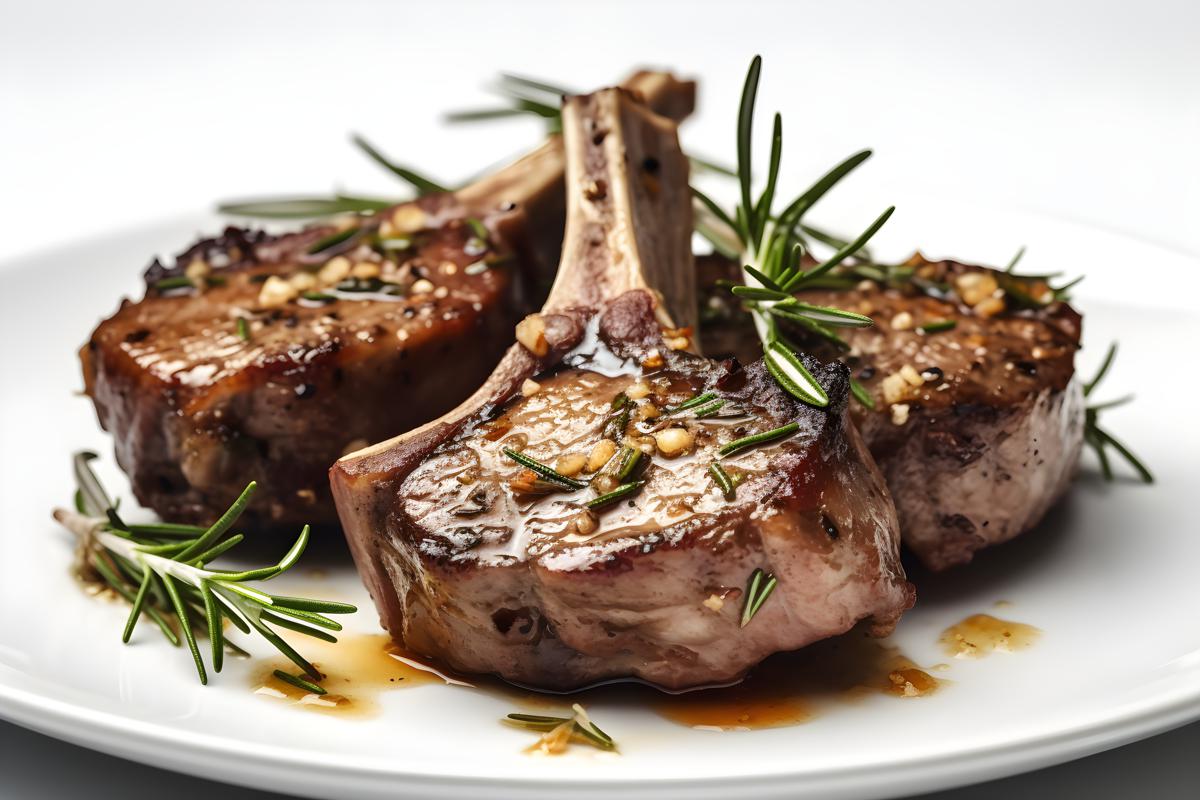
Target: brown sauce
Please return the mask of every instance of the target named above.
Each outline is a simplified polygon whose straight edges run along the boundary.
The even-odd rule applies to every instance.
[[[782,727],[806,723],[838,704],[878,695],[909,699],[930,694],[946,683],[901,654],[897,647],[854,631],[843,636],[820,642],[794,653],[777,654],[764,661],[741,684],[669,695],[651,686],[633,683],[608,684],[564,695],[546,694],[517,687],[494,678],[471,678],[469,682],[422,664],[422,660],[406,654],[381,633],[343,636],[337,645],[304,641],[304,650],[324,677],[318,683],[329,692],[325,695],[313,694],[275,678],[275,668],[298,675],[299,670],[284,659],[273,659],[254,673],[253,689],[256,694],[303,709],[342,716],[372,716],[378,712],[377,695],[383,691],[450,682],[504,698],[515,710],[569,716],[572,703],[579,703],[602,714],[605,707],[646,708],[671,721],[697,729],[727,731]]]
[[[880,694],[895,697],[917,697],[930,694],[945,683],[922,669],[886,642],[855,632],[821,642],[794,653],[777,654],[765,660],[742,682],[732,686],[668,694],[650,686],[627,683],[600,686],[565,695],[549,695],[507,687],[509,700],[534,713],[554,714],[565,713],[572,703],[579,703],[602,716],[604,707],[646,708],[673,722],[703,730],[748,730],[790,726],[808,722],[838,704]]]
[[[252,686],[255,694],[279,702],[284,702],[299,708],[342,716],[371,716],[379,712],[376,696],[382,691],[444,682],[437,674],[412,666],[397,659],[405,656],[391,642],[386,633],[372,634],[353,634],[340,637],[336,644],[307,639],[300,643],[295,636],[289,638],[324,676],[317,682],[328,694],[318,695],[281,680],[273,674],[276,669],[295,675],[301,672],[298,667],[282,657],[272,659],[252,674]]]
[[[659,697],[653,708],[665,718],[694,728],[710,730],[743,730],[780,727],[807,722],[836,704],[880,694],[895,697],[918,697],[932,693],[943,683],[900,653],[896,647],[856,632],[818,643],[795,653],[780,654],[767,659],[740,684],[730,687]]]
[[[959,659],[972,659],[984,657],[994,652],[1012,652],[1029,647],[1041,636],[1041,630],[1033,626],[1001,619],[987,614],[975,614],[944,630],[939,640],[946,654]]]

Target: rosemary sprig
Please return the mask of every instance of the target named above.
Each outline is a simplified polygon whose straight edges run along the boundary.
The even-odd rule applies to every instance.
[[[580,490],[586,488],[587,484],[563,475],[547,465],[511,448],[506,447],[501,450],[507,457],[536,473],[548,482],[555,484],[562,488],[574,490]]]
[[[245,317],[238,317],[236,324],[236,331],[240,340],[248,342],[251,337],[249,322]]]
[[[751,575],[746,592],[740,624],[743,628],[752,620],[776,588],[778,581],[774,575],[766,573],[760,568],[756,568]]]
[[[589,744],[603,750],[616,750],[616,744],[613,738],[595,724],[581,705],[575,703],[572,707],[572,717],[563,717],[513,713],[507,715],[504,720],[508,724],[525,729],[549,734],[561,730],[565,735],[560,743],[548,742],[553,753],[565,748],[566,742],[571,736],[577,737]],[[548,736],[543,736],[543,741],[547,740]]]
[[[730,442],[718,449],[718,457],[723,458],[745,449],[784,438],[793,434],[799,429],[799,423],[792,422],[778,428],[740,438]]]
[[[871,155],[866,150],[843,161],[778,212],[773,210],[782,154],[782,116],[775,114],[766,184],[755,197],[752,176],[752,138],[755,104],[761,70],[761,57],[757,56],[751,62],[744,85],[738,118],[737,145],[740,201],[730,214],[701,192],[692,190],[707,218],[705,230],[720,229],[723,235],[709,240],[722,252],[735,251],[743,266],[744,285],[732,287],[750,313],[763,347],[764,363],[777,382],[797,399],[820,408],[828,405],[829,397],[780,331],[781,319],[840,341],[830,328],[847,326],[861,327],[873,324],[869,317],[838,309],[803,303],[794,297],[795,292],[822,277],[862,250],[895,209],[886,209],[861,235],[843,245],[827,260],[806,271],[801,265],[805,250],[803,216],[825,193]]]
[[[1085,424],[1084,441],[1096,452],[1105,480],[1111,481],[1115,478],[1106,448],[1111,447],[1136,471],[1143,482],[1149,484],[1154,482],[1153,474],[1131,450],[1099,424],[1099,417],[1102,411],[1133,401],[1133,396],[1127,396],[1111,401],[1088,404],[1085,413]],[[1109,347],[1100,367],[1094,377],[1086,383],[1083,390],[1085,398],[1090,398],[1094,390],[1099,386],[1110,370],[1117,352],[1117,345],[1114,341]]]
[[[218,520],[206,528],[170,524],[126,525],[91,467],[96,454],[82,450],[72,459],[77,483],[75,510],[55,509],[54,518],[81,538],[83,564],[95,570],[99,577],[132,605],[121,638],[127,643],[142,615],[150,618],[173,646],[186,641],[202,685],[208,682],[207,670],[196,639],[196,631],[208,635],[213,672],[221,672],[225,649],[246,652],[225,638],[224,627],[226,620],[243,633],[257,632],[313,679],[321,678],[314,666],[285,642],[267,623],[328,641],[337,639],[323,630],[341,631],[341,624],[324,615],[353,613],[357,608],[349,604],[274,595],[248,585],[250,581],[267,581],[289,570],[299,559],[308,543],[310,530],[306,525],[293,545],[278,563],[262,568],[237,571],[213,569],[207,564],[243,540],[242,534],[228,534],[249,503],[257,486],[252,482]]]

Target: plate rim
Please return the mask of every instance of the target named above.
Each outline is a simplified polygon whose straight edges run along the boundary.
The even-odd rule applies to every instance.
[[[111,755],[212,780],[320,798],[351,787],[372,797],[448,797],[485,786],[506,796],[550,797],[568,790],[583,797],[606,795],[621,789],[654,795],[687,791],[694,798],[726,797],[732,787],[757,797],[791,796],[796,792],[832,797],[879,797],[957,787],[1058,764],[1142,739],[1200,719],[1200,683],[1176,686],[1137,703],[1124,712],[1105,711],[1072,724],[1004,744],[800,772],[785,770],[709,778],[613,778],[591,775],[582,780],[552,776],[538,777],[488,776],[397,770],[374,758],[339,757],[338,761],[317,765],[296,755],[298,751],[257,741],[235,743],[212,733],[190,733],[177,726],[125,716],[110,710],[64,700],[21,684],[21,669],[0,663],[0,717],[27,729]],[[20,270],[32,261],[51,259],[95,244],[113,246],[135,236],[155,235],[186,226],[210,225],[219,218],[207,212],[157,218],[102,234],[78,237],[0,259],[0,274]],[[1200,256],[1140,238],[1135,234],[1017,209],[1003,209],[1008,216],[1038,220],[1069,235],[1094,232],[1144,250],[1148,256],[1200,268]],[[1194,284],[1200,270],[1183,279]]]
[[[496,797],[557,797],[567,790],[582,797],[603,796],[622,790],[651,795],[685,791],[693,798],[724,797],[735,787],[746,797],[775,797],[800,791],[825,797],[881,797],[952,788],[1056,765],[1149,737],[1200,720],[1200,685],[1147,701],[1125,715],[1103,715],[1088,722],[1000,746],[980,746],[964,751],[802,772],[789,771],[690,779],[666,778],[614,779],[592,776],[582,781],[552,776],[538,779],[398,771],[379,763],[377,759],[316,764],[288,748],[256,742],[230,747],[227,739],[207,733],[190,734],[177,727],[122,716],[111,711],[82,706],[9,685],[3,678],[12,668],[0,670],[0,716],[22,727],[111,755],[212,780],[313,797],[325,797],[328,790],[345,790],[349,785],[378,797],[461,796],[461,791],[486,786]],[[222,768],[219,778],[204,767],[218,763]],[[104,739],[111,732],[123,732],[125,740]],[[189,757],[172,757],[172,753],[186,752]]]

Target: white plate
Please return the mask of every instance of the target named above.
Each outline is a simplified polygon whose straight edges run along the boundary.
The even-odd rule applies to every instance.
[[[1194,414],[1192,357],[1175,350],[1200,332],[1198,262],[1142,243],[1060,222],[910,199],[885,232],[886,243],[934,242],[930,251],[1001,263],[1019,242],[1030,246],[1025,269],[1061,268],[1089,273],[1076,298],[1087,312],[1085,366],[1092,369],[1110,338],[1120,338],[1123,349],[1104,396],[1137,390],[1138,402],[1111,413],[1108,422],[1146,458],[1161,479],[1155,487],[1097,481],[1092,460],[1066,502],[1034,534],[982,557],[971,568],[924,582],[918,602],[892,639],[922,666],[946,660],[935,643],[942,628],[1005,599],[1013,604],[994,613],[1044,629],[1042,640],[1026,651],[951,665],[946,686],[930,697],[899,699],[880,695],[833,705],[805,725],[747,732],[711,732],[681,727],[637,706],[594,702],[590,710],[623,747],[619,756],[578,748],[558,759],[523,755],[531,735],[497,724],[512,702],[493,694],[433,685],[380,694],[381,714],[372,718],[340,718],[288,707],[250,692],[255,665],[236,661],[206,689],[196,684],[185,653],[168,648],[151,629],[140,629],[128,648],[118,641],[125,609],[85,597],[68,576],[70,541],[49,519],[49,510],[70,498],[69,453],[84,446],[105,454],[104,475],[112,488],[125,488],[87,400],[73,394],[80,384],[75,350],[121,292],[136,292],[139,269],[154,252],[174,252],[198,229],[213,230],[216,221],[198,218],[88,241],[0,267],[0,392],[0,715],[47,733],[117,755],[208,777],[306,795],[338,797],[477,797],[483,791],[503,797],[602,796],[876,797],[941,788],[1041,767],[1127,742],[1200,717],[1200,583],[1195,578],[1200,542],[1191,506],[1200,441]],[[345,559],[335,555],[327,577],[317,579],[300,567],[291,588],[358,601],[363,607],[350,627],[372,631],[375,616]]]

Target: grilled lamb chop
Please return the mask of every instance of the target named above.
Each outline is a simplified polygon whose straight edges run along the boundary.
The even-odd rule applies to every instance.
[[[766,655],[845,632],[864,618],[877,634],[887,633],[913,599],[898,559],[897,521],[883,482],[847,416],[848,376],[845,367],[807,362],[832,399],[827,410],[803,406],[779,388],[761,363],[714,362],[688,352],[695,305],[687,167],[671,123],[647,111],[618,89],[568,100],[563,115],[568,164],[568,223],[560,274],[543,311],[518,325],[516,343],[481,390],[452,413],[409,434],[339,460],[331,472],[334,494],[355,561],[390,634],[407,648],[466,672],[495,673],[510,681],[558,691],[630,676],[673,689],[735,681]],[[776,576],[779,587],[743,627],[747,582],[757,568]],[[720,459],[731,485],[717,486],[709,470],[720,449],[743,437],[785,427],[779,437]]]
[[[930,569],[941,570],[970,561],[977,550],[1009,540],[1033,527],[1068,487],[1076,467],[1083,440],[1084,404],[1079,382],[1074,379],[1074,356],[1079,344],[1082,318],[1067,303],[1054,300],[1044,283],[1024,281],[996,270],[949,261],[930,262],[917,254],[904,266],[922,286],[942,288],[931,295],[909,280],[887,285],[867,280],[851,291],[816,289],[798,295],[807,302],[843,308],[872,316],[875,327],[839,332],[851,347],[847,354],[814,337],[803,340],[827,361],[843,357],[870,393],[876,408],[853,404],[853,416],[889,485],[899,516],[903,541]],[[734,319],[705,328],[704,347],[711,352],[739,353],[759,347],[751,329]],[[706,259],[702,279],[711,285],[730,268],[721,259]],[[923,332],[922,325],[954,322],[951,330]]]
[[[259,481],[259,500],[251,510],[260,525],[336,524],[336,513],[328,490],[327,469],[342,454],[412,428],[453,408],[479,386],[504,352],[514,323],[543,300],[559,256],[564,220],[562,137],[554,136],[527,157],[453,194],[430,196],[376,213],[279,237],[232,228],[183,252],[169,270],[156,261],[146,273],[147,292],[140,302],[123,301],[119,311],[99,325],[81,352],[86,391],[94,402],[101,425],[114,435],[118,462],[129,475],[138,500],[174,522],[204,521],[219,515],[251,479]],[[626,83],[662,112],[679,119],[692,111],[695,85],[661,73],[640,72]]]

